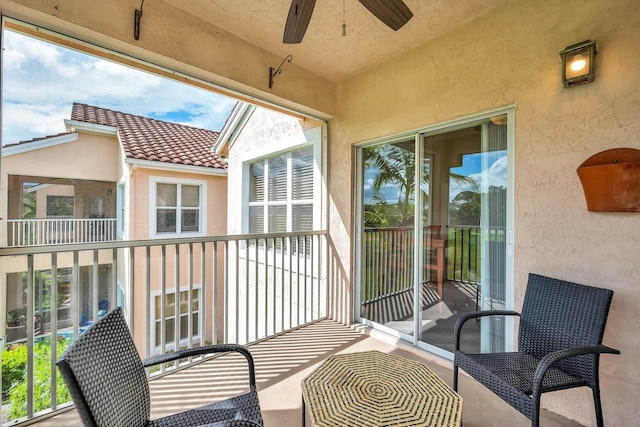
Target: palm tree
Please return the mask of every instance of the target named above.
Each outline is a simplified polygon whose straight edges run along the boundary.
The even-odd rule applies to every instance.
[[[389,225],[402,226],[412,225],[413,220],[415,193],[415,153],[399,145],[385,144],[369,148],[364,150],[364,158],[365,168],[378,171],[371,183],[373,191],[372,205],[376,206],[382,203],[387,203],[383,193],[384,188],[393,186],[398,195],[396,206],[398,212],[399,220]],[[457,174],[451,173],[449,178],[458,183],[467,185],[476,190],[479,184],[472,178]],[[428,193],[430,173],[426,171],[422,175],[422,181],[420,185],[424,200],[428,201]]]

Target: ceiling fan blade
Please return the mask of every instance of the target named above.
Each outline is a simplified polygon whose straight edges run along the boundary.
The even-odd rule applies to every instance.
[[[381,21],[395,31],[399,30],[402,27],[413,17],[413,14],[406,4],[401,0],[359,0],[362,5],[364,6]]]
[[[283,43],[291,44],[300,43],[302,40],[310,21],[311,16],[315,6],[315,0],[293,0],[290,7],[285,26],[283,38]]]

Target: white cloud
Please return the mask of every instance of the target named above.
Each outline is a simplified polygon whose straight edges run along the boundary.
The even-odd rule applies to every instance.
[[[490,187],[493,186],[506,187],[507,169],[507,156],[503,156],[496,159],[496,161],[487,169],[478,173],[468,175],[479,184],[479,192],[487,192]],[[473,191],[474,189],[471,185],[462,183],[452,182],[449,191],[449,196],[450,202],[458,193],[465,191]]]
[[[53,104],[36,106],[24,104],[17,104],[5,109],[4,116],[4,123],[10,123],[10,127],[5,125],[9,132],[3,132],[6,143],[12,143],[37,137],[58,134],[66,131],[63,121],[58,117],[69,116],[71,112],[70,106],[66,106],[62,109],[58,106]],[[22,130],[27,130],[27,132],[22,132]],[[32,135],[26,137],[23,135]]]
[[[58,133],[64,130],[64,119],[69,119],[73,102],[78,102],[213,130],[220,130],[236,101],[226,97],[128,67],[8,31],[4,31],[5,48],[3,54],[4,80],[3,95],[3,143],[10,143]]]
[[[491,186],[499,186],[506,187],[507,169],[507,157],[504,156],[497,159],[488,169],[483,171],[478,174],[471,175],[480,185],[481,192],[487,192]]]

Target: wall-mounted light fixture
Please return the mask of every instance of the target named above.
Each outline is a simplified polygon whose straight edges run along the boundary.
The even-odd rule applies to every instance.
[[[562,73],[563,83],[565,88],[571,87],[592,82],[594,81],[594,56],[596,52],[596,41],[587,40],[586,41],[569,46],[560,52],[563,68]]]
[[[292,55],[288,55],[282,62],[277,69],[276,69],[272,67],[269,68],[269,89],[271,89],[273,85],[273,81],[276,76],[282,72],[282,66],[283,66],[285,62],[291,62],[292,60]]]

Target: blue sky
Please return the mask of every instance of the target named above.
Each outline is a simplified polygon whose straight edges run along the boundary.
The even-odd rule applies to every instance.
[[[70,119],[73,101],[216,131],[220,131],[236,100],[147,73],[17,33],[5,30],[3,37],[3,74],[2,143],[7,144],[65,132],[64,119]]]

